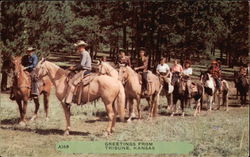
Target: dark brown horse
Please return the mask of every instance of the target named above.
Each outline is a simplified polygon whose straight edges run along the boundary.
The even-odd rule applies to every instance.
[[[14,71],[13,82],[13,92],[14,96],[19,108],[20,116],[20,120],[19,124],[21,125],[25,125],[26,120],[25,118],[28,100],[30,99],[31,83],[31,79],[28,72],[24,71],[24,68],[21,63],[21,57],[12,57],[11,61],[13,70]],[[48,77],[44,77],[41,81],[42,85],[39,88],[40,94],[44,94],[44,107],[46,115],[46,119],[48,119],[48,113],[49,97],[52,84]],[[31,119],[32,120],[33,120],[37,117],[37,113],[39,109],[40,104],[39,103],[39,99],[37,98],[33,98],[35,105],[35,109],[34,114]]]
[[[238,72],[236,76],[235,74],[235,85],[237,92],[237,98],[238,96],[238,90],[240,94],[241,106],[242,106],[246,105],[247,101],[246,99],[248,90],[249,90],[249,84],[247,78],[241,75],[239,75]]]

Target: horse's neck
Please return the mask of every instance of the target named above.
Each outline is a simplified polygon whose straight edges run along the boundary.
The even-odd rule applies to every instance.
[[[30,82],[29,79],[30,81],[30,79],[27,73],[25,73],[25,71],[23,69],[22,65],[20,65],[19,70],[19,77],[17,79],[17,83],[18,81],[17,85],[20,86],[26,86],[24,85],[29,86]]]
[[[49,74],[48,74],[51,80],[56,88],[59,88],[59,86],[66,82],[66,79],[69,72],[61,68],[53,63],[47,62],[45,63]]]
[[[128,73],[128,80],[130,81],[134,81],[137,77],[139,80],[139,74],[135,72],[132,68],[128,67],[127,66],[128,71],[127,69]]]

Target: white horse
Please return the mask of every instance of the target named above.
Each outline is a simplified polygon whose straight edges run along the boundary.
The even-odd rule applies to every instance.
[[[221,93],[220,93],[218,88],[216,88],[216,86],[215,79],[210,75],[212,74],[206,73],[201,73],[200,80],[204,87],[204,92],[208,97],[208,101],[209,111],[211,111],[213,107],[213,106],[216,102],[215,100],[217,99],[217,106],[218,111],[220,108],[221,98],[222,100],[222,105],[226,105],[226,111],[228,111],[228,96],[229,86],[227,81],[226,80],[222,80],[221,83]]]

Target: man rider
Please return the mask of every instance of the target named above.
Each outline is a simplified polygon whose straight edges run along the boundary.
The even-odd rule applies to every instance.
[[[73,95],[76,85],[82,80],[83,76],[90,73],[91,71],[91,62],[92,64],[91,58],[89,53],[85,48],[89,45],[85,42],[83,41],[79,41],[73,46],[75,46],[77,50],[76,50],[77,52],[81,57],[79,64],[75,65],[76,66],[72,66],[68,69],[72,72],[78,72],[69,80],[67,89],[66,94],[66,98],[65,96],[64,102],[68,104],[72,103]]]
[[[24,71],[26,71],[30,73],[31,81],[31,97],[37,98],[38,94],[39,96],[38,86],[36,82],[36,79],[34,73],[33,75],[33,70],[36,66],[38,62],[38,58],[36,54],[34,53],[35,49],[36,48],[30,47],[29,47],[26,52],[27,53],[26,55],[22,57],[21,62],[21,63],[24,67]],[[15,97],[13,92],[13,88],[12,86],[11,95],[10,93],[10,98],[11,100],[15,100]]]
[[[147,79],[148,69],[148,58],[149,57],[145,56],[145,50],[144,48],[140,48],[139,52],[139,56],[138,63],[137,67],[134,68],[135,71],[142,75],[142,92],[144,95],[148,95]]]

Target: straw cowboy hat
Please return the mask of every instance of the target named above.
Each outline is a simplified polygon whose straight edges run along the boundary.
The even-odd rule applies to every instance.
[[[85,41],[81,40],[74,44],[75,47],[82,46],[88,46],[88,45]]]
[[[34,51],[36,49],[32,47],[28,47],[27,50],[28,51]]]

